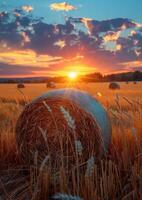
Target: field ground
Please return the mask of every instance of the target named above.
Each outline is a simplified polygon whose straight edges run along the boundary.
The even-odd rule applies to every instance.
[[[94,163],[92,175],[89,177],[85,177],[85,169],[79,173],[79,183],[76,179],[76,174],[72,174],[72,176],[68,178],[66,171],[62,169],[60,170],[59,175],[50,173],[50,168],[41,166],[40,170],[35,166],[26,166],[21,160],[18,154],[15,136],[15,127],[18,117],[23,109],[23,105],[19,104],[20,99],[25,99],[28,101],[38,96],[47,91],[46,84],[26,84],[24,89],[19,91],[16,86],[16,84],[1,84],[0,87],[0,199],[9,200],[50,200],[53,194],[60,193],[56,199],[63,200],[134,200],[142,200],[142,127],[141,123],[142,119],[142,83],[136,83],[138,84],[128,83],[130,84],[120,83],[121,90],[113,91],[108,89],[108,83],[83,83],[72,86],[88,92],[93,96],[97,98],[105,107],[110,117],[112,125],[112,140],[110,146],[109,151],[106,155],[98,164]],[[57,84],[57,88],[71,87],[71,85]],[[78,196],[78,198],[68,197],[64,194],[69,194]],[[85,166],[87,167],[87,162]]]
[[[133,82],[129,82],[129,84],[123,83],[124,82],[120,83],[121,89],[122,90],[117,90],[116,92],[109,90],[108,85],[110,84],[108,83],[81,83],[75,84],[77,83],[71,84],[57,84],[56,86],[57,90],[59,88],[63,88],[74,87],[78,89],[86,91],[92,95],[97,98],[99,98],[99,100],[104,102],[108,101],[113,98],[114,98],[114,94],[118,94],[121,96],[125,96],[132,99],[140,99],[142,96],[142,82],[136,83],[138,84],[133,84]],[[21,90],[27,100],[32,99],[50,90],[51,89],[46,88],[46,84],[25,84],[25,88]],[[22,94],[17,88],[17,84],[0,84],[0,98],[17,99],[15,100],[22,99],[23,99],[23,95]],[[100,96],[96,93],[101,93],[102,98],[100,98]]]

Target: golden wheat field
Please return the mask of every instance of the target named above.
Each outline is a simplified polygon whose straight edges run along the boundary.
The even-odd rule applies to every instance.
[[[89,162],[81,163],[81,160],[78,169],[78,173],[76,173],[76,169],[71,169],[68,171],[64,168],[61,167],[59,171],[55,173],[50,166],[44,164],[44,160],[39,167],[37,163],[26,165],[21,159],[17,150],[15,128],[17,119],[24,108],[24,104],[30,101],[34,98],[49,90],[46,88],[46,84],[25,84],[25,88],[18,90],[16,84],[1,84],[0,87],[0,199],[5,200],[49,200],[53,199],[64,200],[142,200],[142,124],[142,83],[133,84],[133,82],[128,84],[124,83],[120,83],[121,90],[112,91],[108,89],[109,83],[80,83],[72,85],[62,84],[57,84],[57,88],[74,87],[88,92],[100,102],[106,109],[110,117],[112,128],[112,134],[111,143],[108,151],[101,160],[92,162],[91,167]],[[91,169],[91,174],[86,175],[86,170]]]

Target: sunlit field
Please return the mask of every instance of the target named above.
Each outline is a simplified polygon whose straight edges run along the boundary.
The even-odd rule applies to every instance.
[[[137,84],[132,83],[134,82],[127,83],[129,84],[124,83],[120,83],[121,89],[122,90],[113,91],[109,90],[108,85],[109,87],[109,83],[77,83],[69,82],[71,83],[66,83],[62,84],[60,83],[56,85],[56,89],[63,88],[69,88],[74,87],[78,89],[86,91],[92,95],[97,98],[101,96],[101,97],[103,97],[98,99],[104,102],[109,101],[112,96],[113,99],[114,95],[114,94],[118,94],[123,97],[123,96],[127,96],[128,98],[135,99],[135,100],[141,98],[142,96],[142,84],[141,82],[137,82]],[[0,84],[0,98],[13,99],[17,100],[20,99],[26,98],[26,100],[30,100],[52,89],[50,89],[46,87],[46,84],[24,84],[25,86],[25,88],[20,90],[20,92],[17,88],[17,84]]]
[[[96,160],[91,168],[91,174],[86,175],[86,171],[89,170],[89,166],[88,162],[79,164],[79,173],[77,178],[76,169],[69,171],[70,177],[67,171],[61,167],[58,173],[53,173],[52,169],[43,162],[40,167],[36,162],[33,165],[27,166],[21,159],[18,153],[16,142],[15,126],[18,118],[23,109],[25,104],[29,102],[36,97],[50,90],[46,86],[46,84],[25,84],[25,89],[17,89],[17,84],[1,84],[0,87],[0,199],[9,200],[50,200],[55,194],[58,200],[64,200],[138,200],[142,199],[142,132],[141,124],[142,118],[142,83],[138,81],[136,85],[132,82],[128,84],[124,83],[120,83],[120,90],[113,91],[108,88],[109,83],[87,83],[57,84],[55,88],[73,87],[88,92],[98,100],[105,108],[110,116],[112,127],[112,137],[110,146],[104,157],[99,160]]]

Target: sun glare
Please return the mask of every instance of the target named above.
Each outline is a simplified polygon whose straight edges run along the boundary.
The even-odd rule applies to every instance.
[[[76,79],[78,74],[76,73],[78,72],[69,72],[68,75],[69,78],[73,80],[74,79]]]

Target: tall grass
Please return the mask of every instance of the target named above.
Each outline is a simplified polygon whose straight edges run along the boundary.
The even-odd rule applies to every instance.
[[[122,97],[114,95],[110,101],[103,101],[103,97],[99,97],[106,108],[110,116],[112,124],[112,139],[108,153],[105,157],[98,161],[92,156],[84,163],[78,163],[79,156],[82,156],[81,143],[75,137],[76,154],[76,159],[77,167],[66,169],[62,166],[61,166],[59,171],[55,173],[50,164],[50,159],[47,155],[39,167],[38,158],[38,152],[35,153],[34,164],[28,166],[21,160],[17,150],[15,134],[15,127],[16,121],[24,106],[17,102],[11,102],[1,101],[0,106],[0,198],[8,200],[26,200],[30,199],[35,200],[46,200],[50,199],[65,200],[125,200],[138,200],[142,199],[142,129],[141,125],[142,115],[142,100],[133,99],[127,98],[127,95]],[[64,108],[60,108],[62,112],[67,119],[70,127],[73,127],[73,131],[75,131],[74,121]],[[44,138],[44,133],[42,129],[43,135]]]

